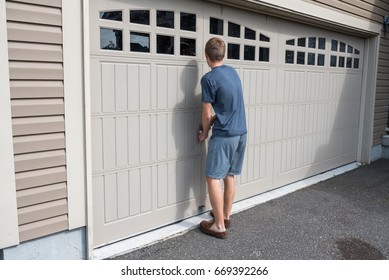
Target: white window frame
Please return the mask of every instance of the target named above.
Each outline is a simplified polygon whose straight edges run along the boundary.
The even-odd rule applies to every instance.
[[[0,172],[1,183],[0,194],[0,249],[19,244],[19,234],[17,210],[16,189],[14,164],[13,143],[11,108],[9,70],[7,33],[6,12],[5,0],[0,1],[0,74],[0,104],[0,126],[2,131],[0,135],[0,153],[1,157]]]

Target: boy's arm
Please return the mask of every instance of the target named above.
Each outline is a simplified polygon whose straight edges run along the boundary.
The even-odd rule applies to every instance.
[[[199,141],[201,142],[205,141],[208,137],[209,130],[210,130],[214,123],[216,119],[216,115],[213,115],[212,117],[212,104],[208,103],[203,103],[202,118],[202,131],[199,132]]]

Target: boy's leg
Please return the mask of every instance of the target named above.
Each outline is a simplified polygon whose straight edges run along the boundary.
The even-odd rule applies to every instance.
[[[224,209],[223,202],[223,192],[221,188],[220,181],[219,179],[209,178],[211,177],[206,177],[207,182],[208,186],[208,190],[210,201],[213,211],[215,217],[215,221],[211,227],[212,230],[219,232],[224,232],[225,230],[224,220],[223,207]]]
[[[224,214],[224,219],[229,220],[230,218],[231,211],[233,202],[234,200],[236,187],[235,189],[235,177],[232,175],[227,175],[224,179],[224,206],[223,210]]]

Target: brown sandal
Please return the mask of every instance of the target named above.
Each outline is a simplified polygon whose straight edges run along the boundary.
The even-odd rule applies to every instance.
[[[231,222],[231,220],[230,219],[226,220],[228,219],[224,219],[224,222],[225,228],[230,228]],[[213,211],[214,210],[210,210],[210,212],[209,212],[212,217],[215,218]]]
[[[217,238],[224,239],[227,237],[227,231],[221,232],[217,232],[213,230],[212,230],[209,228],[213,225],[213,221],[211,221],[203,220],[200,224],[200,230],[204,233],[212,236]]]

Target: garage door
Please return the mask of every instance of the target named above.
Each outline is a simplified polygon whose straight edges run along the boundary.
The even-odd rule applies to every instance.
[[[98,0],[90,1],[91,67],[91,114],[92,132],[94,245],[98,246],[150,230],[202,212],[209,208],[203,172],[206,146],[197,142],[196,136],[201,119],[201,90],[199,82],[203,74],[209,71],[203,55],[204,44],[210,38],[216,36],[223,38],[227,44],[226,62],[236,68],[243,82],[248,124],[248,137],[247,154],[242,175],[238,177],[237,201],[354,161],[357,157],[364,40],[342,34],[202,1],[162,1],[141,1]]]

